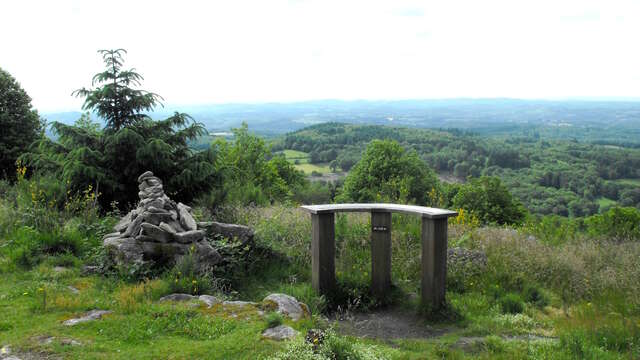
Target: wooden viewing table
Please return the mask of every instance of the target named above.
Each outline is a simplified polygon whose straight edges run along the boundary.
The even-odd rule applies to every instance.
[[[456,216],[458,212],[442,209],[418,206],[378,203],[367,204],[353,203],[347,204],[308,205],[301,207],[311,213],[312,223],[312,283],[314,290],[322,294],[327,294],[333,290],[336,282],[335,277],[335,212],[371,212],[371,222],[372,292],[377,296],[382,296],[391,287],[391,213],[396,212],[420,215],[422,219],[421,294],[422,303],[437,309],[445,302],[447,246],[447,217]]]

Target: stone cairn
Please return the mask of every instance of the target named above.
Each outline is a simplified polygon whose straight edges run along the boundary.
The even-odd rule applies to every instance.
[[[147,171],[138,177],[140,202],[137,207],[121,219],[119,223],[115,225],[114,232],[106,235],[103,239],[103,244],[110,252],[118,265],[129,265],[142,264],[149,261],[169,258],[174,261],[190,252],[195,255],[201,267],[209,267],[221,262],[221,257],[206,238],[205,230],[199,229],[189,206],[175,202],[165,195],[163,190],[162,181],[151,172]]]

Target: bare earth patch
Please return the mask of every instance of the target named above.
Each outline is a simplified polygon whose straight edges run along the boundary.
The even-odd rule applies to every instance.
[[[457,328],[450,326],[434,326],[427,323],[413,312],[400,309],[383,309],[367,313],[351,313],[344,315],[337,315],[333,320],[337,327],[338,331],[344,334],[358,337],[379,339],[383,340],[402,339],[425,339],[438,337],[457,330]]]

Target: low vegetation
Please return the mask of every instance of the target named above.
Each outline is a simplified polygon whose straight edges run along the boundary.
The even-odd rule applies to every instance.
[[[233,141],[218,137],[207,149],[193,150],[188,145],[203,129],[183,113],[162,121],[152,121],[144,114],[160,99],[154,94],[128,87],[142,79],[135,72],[121,70],[122,50],[102,52],[109,68],[95,77],[98,89],[79,90],[87,109],[95,110],[109,121],[102,130],[85,115],[73,126],[54,124],[58,140],[41,139],[19,158],[17,170],[0,183],[0,347],[8,344],[19,354],[77,359],[100,358],[419,359],[429,358],[532,359],[626,359],[640,356],[640,215],[632,186],[637,176],[636,150],[600,149],[567,142],[482,142],[470,135],[439,131],[420,141],[424,133],[379,127],[357,128],[333,124],[316,126],[310,130],[336,139],[342,145],[325,144],[298,131],[285,139],[286,152],[277,154],[265,140],[251,134],[246,125],[234,130]],[[297,204],[335,201],[388,201],[453,208],[460,214],[449,220],[449,246],[452,252],[447,273],[447,303],[439,310],[420,306],[421,220],[407,215],[394,215],[392,226],[392,291],[382,299],[371,295],[370,217],[366,214],[339,214],[336,218],[336,292],[319,297],[311,287],[311,221]],[[192,202],[197,218],[248,225],[256,231],[254,242],[242,244],[232,239],[210,239],[225,261],[203,272],[192,255],[177,261],[130,267],[114,264],[102,246],[102,238],[133,203],[138,190],[135,179],[142,168],[167,178],[167,193],[178,200]],[[310,306],[311,318],[295,322],[258,305],[242,307],[207,306],[159,301],[164,296],[175,292],[257,302],[273,292],[291,295]],[[414,337],[400,331],[397,337],[369,338],[346,332],[343,325],[356,315],[398,310],[408,313],[421,329],[433,329],[427,336]],[[329,167],[350,170],[343,184],[310,182],[291,160],[308,166],[298,149],[309,154],[309,163],[333,162]],[[277,342],[261,337],[262,331],[284,324],[300,332],[292,341]],[[440,184],[432,168],[475,176],[463,184]],[[110,310],[99,320],[66,327],[62,322],[93,309]],[[590,202],[603,196],[631,206],[590,211]],[[520,192],[522,186],[545,192],[544,210]],[[364,151],[360,163],[352,156],[358,148]],[[549,194],[564,194],[556,203]],[[391,139],[369,141],[371,136]],[[540,153],[554,161],[540,160]]]

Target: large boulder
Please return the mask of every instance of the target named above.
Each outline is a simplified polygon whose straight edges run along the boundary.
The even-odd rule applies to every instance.
[[[238,241],[244,246],[252,242],[254,237],[254,231],[250,228],[246,226],[233,224],[229,224],[212,221],[207,222],[199,222],[198,227],[204,230],[207,235],[212,238],[219,236]]]
[[[287,340],[295,338],[298,334],[298,332],[292,328],[288,326],[284,325],[280,325],[275,327],[267,329],[261,334],[265,338],[278,341]]]
[[[266,308],[272,308],[277,312],[292,319],[292,320],[297,321],[303,318],[309,318],[311,314],[307,305],[298,301],[296,298],[285,294],[274,293],[269,295],[263,299],[263,303]]]

